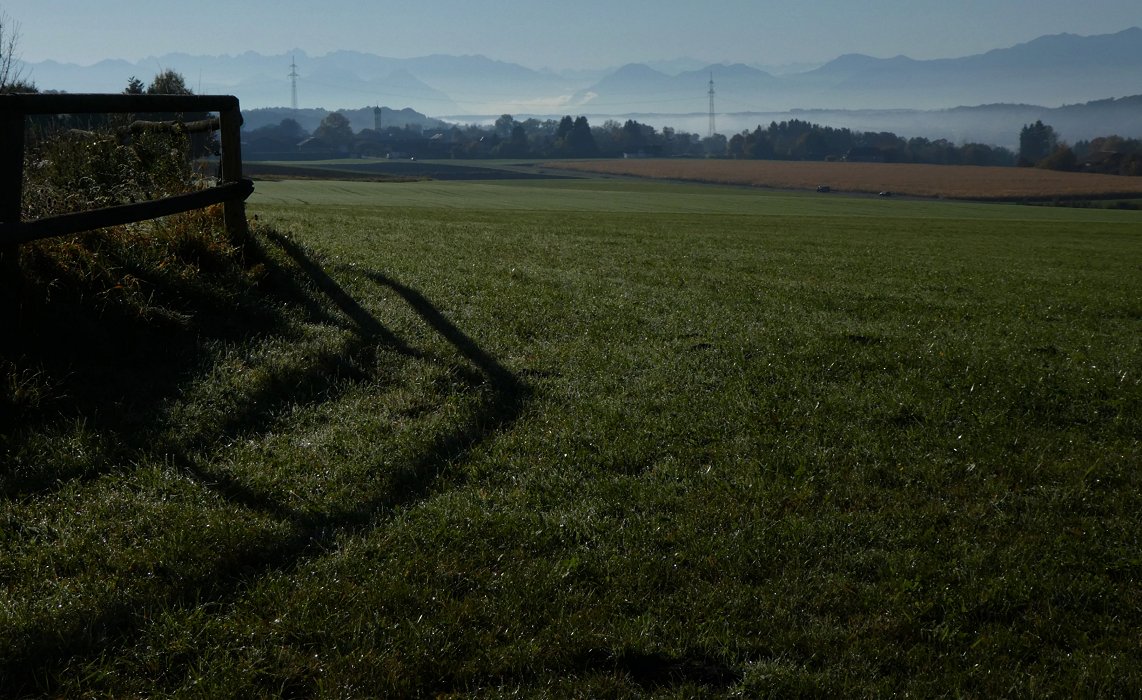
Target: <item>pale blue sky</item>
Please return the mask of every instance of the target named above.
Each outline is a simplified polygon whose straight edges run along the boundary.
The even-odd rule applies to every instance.
[[[704,61],[778,65],[800,62],[823,62],[852,51],[886,58],[900,54],[920,59],[963,56],[1024,42],[1048,33],[1104,34],[1142,25],[1142,0],[780,0],[579,0],[514,2],[471,0],[378,2],[338,0],[86,0],[0,0],[0,11],[20,25],[20,54],[27,63],[50,59],[87,65],[109,57],[134,60],[176,52],[211,55],[236,54],[249,50],[277,55],[298,47],[315,56],[339,49],[352,49],[402,59],[436,53],[482,55],[535,68],[597,68],[686,57]]]

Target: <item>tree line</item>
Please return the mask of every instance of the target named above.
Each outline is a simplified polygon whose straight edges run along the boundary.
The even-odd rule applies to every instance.
[[[1115,136],[1102,137],[1069,145],[1060,141],[1053,128],[1040,121],[1022,128],[1019,151],[978,143],[955,144],[945,139],[905,138],[890,132],[865,132],[819,125],[798,119],[776,122],[732,135],[705,137],[666,127],[661,129],[629,119],[622,122],[608,118],[601,126],[591,126],[586,116],[519,120],[505,113],[489,126],[455,125],[427,129],[418,125],[354,131],[345,115],[331,112],[311,134],[289,117],[277,125],[260,127],[246,134],[252,157],[269,147],[279,155],[289,150],[299,157],[307,155],[297,144],[309,143],[311,155],[369,156],[394,154],[452,158],[565,158],[684,157],[816,161],[845,161],[991,166],[1030,166],[1062,170],[1080,170],[1142,176],[1142,141]]]
[[[1023,167],[1036,167],[1066,171],[1081,171],[1133,176],[1142,176],[1142,140],[1111,136],[1079,141],[1072,146],[1060,140],[1053,127],[1038,120],[1032,124],[1025,125],[1020,134],[1020,148],[1017,164]]]
[[[389,125],[379,131],[368,128],[354,131],[344,114],[335,112],[326,116],[312,132],[306,131],[295,119],[286,118],[276,125],[268,125],[244,133],[248,153],[294,151],[299,154],[356,156],[369,155],[414,154],[421,157],[479,158],[582,158],[636,156],[680,157],[706,157],[720,155],[725,149],[724,139],[712,141],[669,128],[659,130],[632,120],[622,123],[610,119],[601,126],[592,126],[585,116],[544,119],[531,118],[520,121],[505,114],[490,125],[444,125],[433,129],[414,124],[402,126]]]
[[[519,120],[505,113],[489,126],[447,125],[429,129],[416,125],[354,131],[347,118],[338,111],[328,114],[311,134],[292,118],[245,133],[249,157],[343,157],[548,158],[680,157],[820,161],[862,161],[958,165],[1039,167],[1060,170],[1079,170],[1126,175],[1142,175],[1142,140],[1110,136],[1069,144],[1061,141],[1053,128],[1039,121],[1024,126],[1019,134],[1019,151],[979,143],[955,144],[945,139],[904,138],[890,132],[864,132],[824,126],[800,120],[777,121],[726,137],[718,134],[708,138],[667,127],[660,129],[632,120],[607,120],[600,126],[591,126],[586,116]],[[132,76],[123,92],[130,94],[192,94],[180,73],[165,69],[148,84]],[[7,82],[3,91],[35,92],[37,88],[0,60]],[[92,128],[99,116],[68,117],[54,116],[56,127]],[[168,115],[144,115],[152,119]]]
[[[247,140],[256,150],[268,148],[279,151],[307,141],[312,150],[349,156],[375,153],[378,143],[400,152],[432,146],[432,155],[459,158],[551,158],[684,157],[796,160],[855,160],[889,162],[987,165],[1015,165],[1016,156],[1010,150],[983,144],[957,145],[945,140],[905,139],[889,132],[872,133],[833,128],[798,120],[776,122],[728,137],[719,134],[709,138],[667,127],[661,129],[630,119],[623,121],[609,119],[599,126],[591,126],[586,116],[518,120],[506,113],[489,126],[446,126],[435,129],[389,127],[379,132],[369,129],[354,132],[343,114],[331,113],[311,134],[289,117],[277,125],[264,126],[247,133]]]
[[[890,132],[863,132],[819,125],[797,119],[772,123],[766,128],[759,126],[753,130],[735,135],[728,140],[726,156],[733,158],[827,161],[832,160],[867,161],[893,163],[920,163],[958,165],[984,165],[1005,166],[1014,164],[1015,156],[1009,149],[976,143],[957,145],[944,139],[931,140],[923,137],[904,138]]]

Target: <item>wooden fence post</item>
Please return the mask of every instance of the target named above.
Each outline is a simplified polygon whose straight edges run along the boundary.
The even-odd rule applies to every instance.
[[[236,98],[233,106],[220,111],[221,168],[223,181],[227,183],[238,183],[242,181],[241,131],[242,119]],[[245,212],[245,203],[243,199],[227,200],[224,204],[225,225],[232,240],[236,242],[245,242],[248,232],[248,225]]]
[[[8,96],[0,96],[0,152],[0,195],[0,222],[17,224],[21,221],[25,116],[16,99]],[[4,307],[2,314],[4,322],[14,319],[19,297],[20,280],[19,247],[15,241],[0,240],[0,290],[3,290],[0,302]]]

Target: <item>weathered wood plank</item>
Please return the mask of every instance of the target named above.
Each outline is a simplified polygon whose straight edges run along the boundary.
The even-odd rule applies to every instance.
[[[130,223],[171,215],[226,202],[244,202],[254,190],[253,182],[248,179],[194,192],[146,202],[111,207],[63,215],[27,222],[0,223],[0,240],[5,244],[18,244],[46,238]]]
[[[19,225],[21,217],[25,116],[19,112],[0,112],[0,184],[0,226]],[[4,318],[9,311],[15,308],[16,285],[19,271],[19,249],[15,242],[0,237],[0,303],[0,319]],[[0,324],[6,325],[6,320],[0,320]]]
[[[241,148],[241,131],[242,117],[240,111],[236,108],[220,112],[221,169],[222,179],[226,182],[244,182]],[[248,232],[248,225],[245,212],[245,198],[235,199],[226,201],[224,215],[226,228],[232,240],[238,241],[244,239]]]
[[[10,110],[30,114],[150,113],[159,112],[219,112],[238,109],[238,98],[230,95],[143,95],[91,94],[77,93],[44,95],[38,94],[14,94],[0,95],[0,111]]]

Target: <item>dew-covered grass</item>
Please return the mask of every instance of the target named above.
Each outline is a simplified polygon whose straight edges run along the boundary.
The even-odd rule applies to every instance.
[[[686,184],[552,183],[261,183],[249,209],[261,222],[248,253],[263,266],[246,305],[229,314],[213,308],[172,334],[139,321],[114,340],[81,326],[74,347],[11,374],[13,384],[43,395],[23,417],[4,426],[0,525],[0,686],[10,695],[452,697],[1129,696],[1142,685],[1142,525],[1142,300],[1142,239],[1136,214],[859,199],[796,197]],[[87,353],[91,340],[122,345]]]

